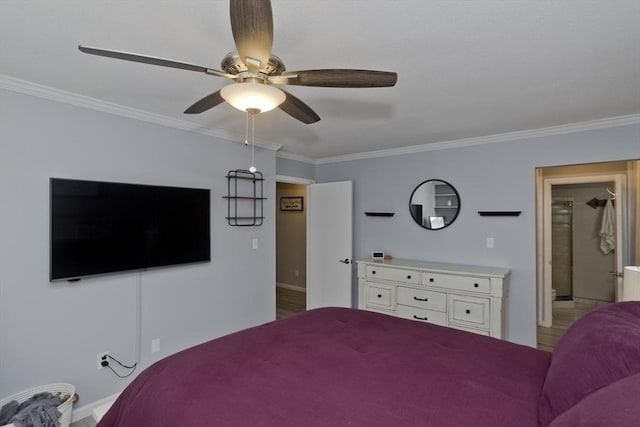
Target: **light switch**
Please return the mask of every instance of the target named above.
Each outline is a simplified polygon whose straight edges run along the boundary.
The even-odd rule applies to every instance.
[[[254,238],[252,244],[253,249],[258,249],[259,245],[258,239],[256,238]]]
[[[494,238],[492,237],[487,237],[486,240],[486,247],[491,249],[494,248]]]

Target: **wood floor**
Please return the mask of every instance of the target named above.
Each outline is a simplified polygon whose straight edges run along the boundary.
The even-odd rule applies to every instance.
[[[594,306],[577,304],[574,308],[553,308],[552,313],[552,328],[537,326],[537,348],[542,350],[551,351],[555,348],[555,346],[572,323],[594,308]]]
[[[278,319],[289,316],[289,315],[302,312],[306,310],[306,293],[304,292],[294,290],[277,286],[276,289],[276,318]]]

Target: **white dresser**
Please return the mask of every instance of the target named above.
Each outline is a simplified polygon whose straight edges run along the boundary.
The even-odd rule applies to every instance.
[[[507,338],[507,299],[510,270],[501,268],[439,263],[400,259],[386,261],[357,261],[358,291],[358,308],[387,314],[414,320],[428,322],[503,339]]]

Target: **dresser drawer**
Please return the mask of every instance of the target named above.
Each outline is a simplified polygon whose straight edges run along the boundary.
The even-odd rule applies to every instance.
[[[397,303],[429,310],[434,310],[442,312],[446,312],[447,302],[446,293],[406,287],[402,286],[398,286],[397,291]]]
[[[410,307],[398,304],[397,309],[397,316],[408,319],[421,321],[440,325],[447,326],[447,318],[446,313],[438,311],[428,310],[423,309],[414,307]]]
[[[367,282],[365,286],[365,296],[366,306],[369,307],[388,310],[395,310],[395,297],[394,292],[395,288],[393,285],[389,285],[373,282]]]
[[[366,270],[366,277],[370,279],[384,280],[414,284],[419,284],[420,276],[420,271],[393,268],[380,266],[367,265]]]
[[[452,289],[489,294],[490,290],[490,280],[487,278],[482,278],[467,276],[463,276],[425,272],[422,272],[422,285],[434,286]]]
[[[480,328],[490,328],[490,298],[484,298],[456,295],[448,294],[448,316],[449,322],[458,324],[464,326],[468,326]]]
[[[489,330],[477,329],[470,328],[457,325],[451,323],[450,327],[456,329],[474,333],[481,335],[488,336],[490,336],[490,332]]]

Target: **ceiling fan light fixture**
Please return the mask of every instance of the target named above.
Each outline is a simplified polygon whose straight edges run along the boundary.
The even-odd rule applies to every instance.
[[[281,90],[266,84],[253,81],[250,82],[236,83],[225,86],[221,89],[220,94],[224,99],[236,109],[253,114],[270,111],[282,104],[286,100],[286,95]]]

